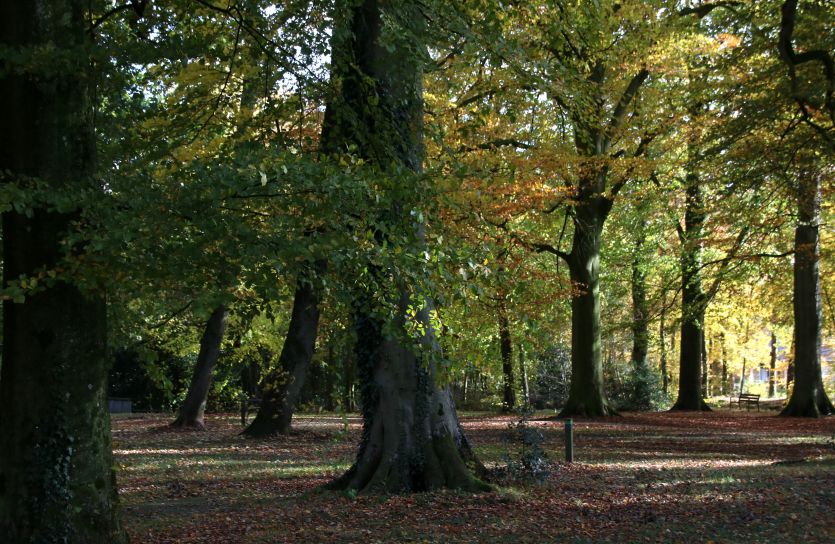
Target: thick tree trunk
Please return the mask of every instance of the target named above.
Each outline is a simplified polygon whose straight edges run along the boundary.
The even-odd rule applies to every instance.
[[[503,398],[502,411],[509,412],[515,409],[516,405],[515,384],[513,369],[512,346],[512,340],[504,295],[499,295],[499,298],[497,310],[500,351],[502,363],[503,387]]]
[[[800,181],[798,196],[798,223],[795,233],[794,294],[794,386],[788,403],[780,414],[786,416],[815,417],[832,414],[835,410],[823,387],[821,363],[821,296],[819,270],[820,246],[819,225],[820,221],[821,173],[807,173]]]
[[[49,281],[42,276],[40,292],[29,294],[23,303],[3,301],[2,370],[0,374],[0,540],[10,543],[49,542],[85,543],[96,542],[122,543],[128,541],[119,521],[107,399],[106,309],[102,293],[82,293],[68,281]],[[0,43],[11,52],[56,51],[61,61],[7,65],[0,77],[0,170],[23,187],[34,177],[57,193],[82,192],[97,187],[91,178],[95,152],[92,123],[85,24],[81,0],[0,2]],[[77,215],[49,210],[38,203],[29,215],[10,211],[3,214],[3,276],[6,282],[56,269],[68,249],[61,242]]]
[[[703,347],[704,315],[706,303],[701,281],[702,239],[705,216],[703,197],[699,179],[693,174],[688,174],[686,193],[685,228],[682,243],[681,265],[682,283],[682,316],[680,340],[680,358],[678,399],[671,410],[709,410],[702,397],[701,378]]]
[[[228,320],[228,309],[224,306],[219,306],[213,312],[207,322],[201,339],[199,352],[187,395],[180,409],[178,417],[171,423],[171,427],[190,428],[200,430],[205,430],[204,412],[215,366],[220,355],[222,343]]]
[[[604,416],[616,414],[605,396],[602,369],[599,276],[600,242],[603,215],[597,209],[599,203],[595,202],[576,208],[574,218],[574,234],[572,248],[568,261],[570,275],[575,292],[572,296],[572,316],[571,320],[572,342],[572,371],[569,396],[558,417],[563,418],[577,415],[592,416]]]
[[[357,330],[357,356],[359,375],[362,385],[363,433],[357,461],[345,475],[330,484],[329,488],[367,492],[410,492],[446,487],[485,492],[490,487],[473,477],[471,470],[478,471],[478,465],[469,467],[466,462],[475,460],[458,422],[450,391],[435,385],[436,368],[433,363],[420,360],[409,347],[404,346],[401,338],[383,337],[383,324],[360,308],[355,319]]]
[[[358,297],[356,313],[357,365],[361,386],[363,434],[356,462],[346,474],[332,483],[330,487],[365,492],[396,492],[448,487],[477,491],[490,489],[472,474],[479,467],[459,425],[449,388],[436,385],[436,357],[417,357],[405,328],[406,313],[415,303],[409,286],[399,284],[390,290],[399,293],[399,316],[386,325],[375,314],[374,294],[366,292]],[[417,40],[425,17],[416,3],[370,0],[341,4],[337,24],[348,26],[334,31],[333,66],[341,90],[327,108],[323,130],[323,148],[334,153],[353,145],[360,155],[386,172],[421,172],[423,159],[422,46]],[[419,293],[425,309],[412,318],[421,321],[423,353],[437,353],[438,347],[428,316],[432,303],[430,297]],[[399,205],[380,213],[395,228]],[[378,282],[395,282],[384,269],[372,272]],[[401,24],[412,28],[396,29]],[[409,176],[400,176],[405,184]]]
[[[320,315],[318,295],[310,277],[301,274],[296,286],[293,308],[287,333],[277,367],[266,376],[263,382],[263,395],[261,405],[255,419],[241,434],[252,437],[273,436],[277,434],[289,434],[294,410],[306,378],[313,357],[318,329]],[[318,263],[317,272],[324,271],[324,263]]]

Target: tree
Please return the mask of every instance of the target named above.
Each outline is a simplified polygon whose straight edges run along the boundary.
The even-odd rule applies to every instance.
[[[200,343],[200,349],[186,397],[181,406],[178,417],[171,423],[171,427],[192,428],[204,430],[205,426],[203,417],[214,368],[221,351],[221,346],[227,325],[229,311],[226,306],[218,306],[212,313],[207,322]]]
[[[92,179],[96,151],[92,127],[89,39],[81,0],[59,0],[51,2],[5,2],[0,5],[0,37],[5,51],[13,53],[0,80],[0,118],[5,123],[0,138],[0,169],[5,173],[2,188],[37,193],[38,188],[44,191],[42,199],[15,202],[13,208],[2,209],[4,288],[15,293],[3,305],[3,361],[0,388],[0,532],[6,542],[127,542],[118,515],[116,481],[112,462],[107,394],[106,313],[103,293],[95,287],[83,293],[67,272],[87,255],[84,247],[67,248],[64,242],[69,230],[84,228],[77,204],[85,193],[101,191]]]
[[[448,487],[483,491],[489,488],[473,476],[462,453],[469,449],[458,423],[449,388],[438,386],[437,346],[431,322],[431,298],[405,286],[403,277],[372,263],[368,266],[367,289],[358,296],[355,308],[357,362],[362,391],[363,433],[355,464],[329,487],[367,492],[395,492]],[[333,81],[338,84],[337,92],[328,105],[323,130],[323,148],[331,150],[355,149],[357,154],[376,168],[380,176],[391,176],[397,185],[413,183],[422,168],[423,150],[422,64],[424,57],[421,23],[423,16],[416,3],[366,0],[341,4],[333,39]],[[376,210],[377,231],[371,234],[378,244],[384,243],[401,214],[411,215],[404,199],[399,196],[389,203],[390,209]],[[392,300],[392,318],[384,319],[375,297]],[[420,331],[417,344],[407,334],[408,312]],[[421,227],[405,221],[412,235],[422,240]]]
[[[311,273],[300,273],[297,283],[289,326],[277,365],[263,380],[263,395],[261,405],[255,419],[242,434],[252,437],[261,437],[289,433],[294,409],[305,381],[313,357],[320,317],[318,288],[313,284],[316,279]],[[324,268],[324,262],[320,261],[316,268],[320,274]]]
[[[820,359],[822,306],[819,270],[820,248],[819,230],[822,181],[826,173],[831,174],[833,168],[820,161],[816,153],[803,153],[801,168],[797,181],[797,224],[795,231],[794,298],[793,302],[794,318],[794,387],[788,403],[780,414],[787,416],[816,416],[835,413],[835,408],[827,395],[823,385]],[[812,49],[796,54],[793,44],[798,6],[798,0],[787,0],[782,4],[778,48],[781,58],[788,67],[792,98],[797,102],[804,124],[813,129],[830,153],[835,149],[835,61],[828,50]],[[823,75],[823,98],[814,100],[815,93],[801,87],[802,79],[797,72],[807,63],[819,64]]]

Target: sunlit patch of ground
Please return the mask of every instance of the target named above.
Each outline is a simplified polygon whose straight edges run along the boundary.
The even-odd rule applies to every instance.
[[[241,437],[239,421],[232,415],[208,417],[206,433],[167,430],[167,416],[120,418],[113,421],[114,455],[117,463],[125,523],[133,541],[149,544],[160,542],[365,542],[462,542],[835,542],[835,526],[831,514],[835,505],[835,419],[806,420],[780,418],[766,412],[722,411],[703,414],[684,413],[626,414],[619,418],[575,419],[575,464],[563,463],[563,423],[542,414],[529,423],[544,434],[543,446],[553,463],[544,484],[501,480],[504,486],[492,494],[472,495],[446,491],[389,497],[346,497],[316,491],[319,487],[347,469],[353,459],[361,423],[358,418],[335,415],[303,415],[295,419],[295,434],[260,441]],[[499,468],[518,453],[518,446],[508,442],[508,428],[516,417],[468,413],[462,425],[486,465]]]

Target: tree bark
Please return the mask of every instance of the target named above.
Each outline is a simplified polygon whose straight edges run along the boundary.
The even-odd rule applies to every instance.
[[[646,292],[646,273],[643,266],[642,250],[646,240],[646,222],[644,218],[646,211],[645,203],[640,203],[636,211],[639,215],[638,223],[635,228],[635,234],[631,266],[632,272],[630,285],[632,301],[632,321],[631,325],[632,341],[631,361],[633,378],[631,381],[632,389],[630,393],[632,409],[648,409],[652,408],[648,364],[649,340],[649,308]]]
[[[701,394],[703,399],[709,396],[708,386],[709,374],[708,355],[708,351],[706,346],[704,330],[702,330],[701,365]]]
[[[127,543],[119,518],[107,399],[106,308],[102,291],[82,292],[68,279],[48,280],[44,274],[59,267],[67,249],[61,242],[79,213],[62,213],[37,202],[28,214],[9,211],[2,214],[4,282],[16,281],[20,276],[37,277],[41,271],[41,289],[27,295],[24,302],[3,301],[3,340],[0,385],[0,538],[5,542]],[[81,0],[0,2],[0,43],[10,51],[57,51],[61,59],[49,65],[18,65],[9,59],[0,79],[0,168],[6,178],[25,186],[34,177],[57,194],[97,189],[92,176],[95,160],[87,37]]]
[[[666,300],[664,300],[660,318],[659,331],[660,369],[662,377],[662,391],[665,397],[668,393],[669,386],[669,382],[667,366],[666,329],[665,319],[666,315]]]
[[[769,369],[770,367],[768,386],[768,394],[769,398],[774,398],[776,391],[776,378],[775,374],[776,370],[777,348],[777,341],[776,334],[772,331],[771,336],[770,362]]]
[[[207,321],[201,340],[198,356],[188,391],[177,418],[171,423],[171,427],[190,428],[198,430],[205,430],[204,415],[206,403],[212,379],[214,368],[220,355],[222,343],[228,320],[228,309],[224,306],[218,306]]]
[[[701,280],[702,244],[703,228],[705,219],[704,200],[699,179],[694,173],[687,173],[685,227],[682,239],[681,267],[682,283],[682,315],[680,341],[680,361],[678,398],[671,410],[710,410],[703,399],[701,387],[701,373],[703,350],[704,315],[706,302]]]
[[[530,403],[530,393],[529,380],[525,360],[525,351],[520,344],[518,352],[519,352],[519,366],[523,389],[523,397],[524,405],[527,409]]]
[[[287,333],[277,366],[265,378],[263,384],[263,396],[259,410],[253,421],[241,434],[251,437],[260,437],[289,434],[294,410],[306,378],[313,357],[317,335],[320,315],[318,294],[310,276],[301,274],[297,282],[292,313]],[[324,262],[320,262],[316,267],[318,273],[324,272]]]
[[[504,294],[500,294],[497,308],[498,326],[500,345],[500,351],[502,363],[503,387],[503,398],[502,411],[509,412],[515,409],[516,405],[515,385],[514,381],[512,350],[512,341]]]
[[[407,285],[397,282],[385,290],[397,293],[397,316],[386,324],[375,310],[374,293],[365,290],[357,298],[355,313],[357,367],[361,385],[363,433],[355,464],[328,487],[359,492],[404,492],[445,487],[479,491],[491,489],[472,474],[479,467],[459,424],[449,388],[437,386],[438,357],[417,356],[440,350],[428,316],[433,303],[427,294],[413,294]],[[326,110],[323,132],[323,147],[335,153],[352,145],[363,158],[390,174],[410,171],[416,174],[422,171],[423,143],[422,62],[420,58],[423,15],[415,2],[365,0],[341,5],[334,37],[333,66],[340,88]],[[421,323],[422,338],[410,340],[405,328],[407,308],[414,307],[414,298],[422,299],[424,308],[411,318]],[[395,227],[400,205],[381,214],[381,221]],[[376,282],[386,285],[396,282],[386,270],[372,270]],[[413,344],[417,340],[423,345],[419,353]],[[376,237],[383,240],[387,234],[379,232]],[[410,28],[396,31],[399,24]]]
[[[568,400],[557,417],[564,418],[576,415],[595,416],[605,416],[617,414],[609,403],[604,392],[602,368],[599,278],[600,240],[605,213],[600,210],[601,202],[592,198],[583,206],[577,206],[574,216],[574,233],[571,252],[567,260],[570,276],[575,292],[572,296],[572,350],[571,354],[572,372]]]
[[[741,374],[739,394],[743,394],[745,392],[744,389],[747,367],[747,358],[743,358],[742,372]]]
[[[821,363],[821,316],[822,312],[819,270],[820,248],[819,226],[820,222],[821,182],[822,173],[806,173],[800,180],[798,195],[798,223],[795,230],[794,297],[793,305],[794,315],[794,386],[788,403],[780,414],[786,416],[817,417],[835,412],[823,386]]]
[[[724,331],[720,336],[722,356],[721,365],[721,394],[723,395],[728,394],[730,389],[728,386],[728,378],[727,355]]]

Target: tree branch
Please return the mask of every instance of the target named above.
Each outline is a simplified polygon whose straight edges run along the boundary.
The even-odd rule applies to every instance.
[[[535,146],[515,139],[499,139],[471,146],[465,146],[463,145],[458,148],[457,152],[460,153],[470,152],[480,150],[490,150],[502,147],[511,146],[523,149],[535,149]]]
[[[697,6],[685,8],[678,12],[680,16],[695,15],[700,18],[705,17],[715,9],[720,8],[726,8],[732,11],[735,11],[734,7],[742,5],[742,2],[736,1],[718,1],[714,2],[711,2]]]

